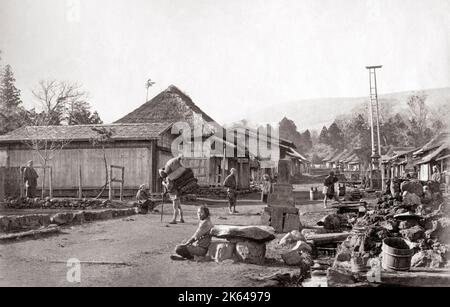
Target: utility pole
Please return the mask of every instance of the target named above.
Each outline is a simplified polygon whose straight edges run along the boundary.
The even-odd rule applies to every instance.
[[[365,66],[369,71],[369,84],[370,94],[369,99],[369,116],[371,131],[371,144],[372,148],[371,161],[371,188],[380,188],[385,189],[384,171],[382,162],[381,157],[381,147],[380,128],[379,109],[377,89],[376,69],[382,68],[381,64],[376,66]],[[379,181],[381,176],[381,186]]]

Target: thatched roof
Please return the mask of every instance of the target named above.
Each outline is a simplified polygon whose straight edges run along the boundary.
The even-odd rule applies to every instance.
[[[450,145],[450,132],[442,132],[437,135],[433,138],[426,144],[420,149],[414,153],[415,157],[417,155],[421,155],[431,150],[439,147],[444,144]]]
[[[149,101],[142,105],[138,108],[115,122],[118,123],[147,123],[166,122],[170,123],[179,122],[187,122],[191,124],[195,122],[201,116],[204,121],[209,122],[215,122],[212,118],[204,112],[193,102],[191,98],[175,86],[171,85],[165,90],[160,93]]]

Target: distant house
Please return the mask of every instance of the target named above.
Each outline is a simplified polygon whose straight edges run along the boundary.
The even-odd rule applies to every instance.
[[[339,153],[339,150],[335,150],[331,152],[328,155],[323,158],[322,159],[321,163],[317,165],[314,165],[315,168],[319,168],[330,169],[332,168],[332,164],[331,160]]]
[[[439,134],[418,150],[413,153],[413,155],[417,160],[417,164],[419,167],[419,171],[418,176],[420,181],[427,181],[431,179],[432,169],[433,166],[437,166],[442,173],[444,173],[448,183],[448,177],[450,169],[450,133],[448,132]]]
[[[242,147],[242,151],[245,151],[252,160],[257,161],[258,168],[253,168],[252,175],[253,179],[260,182],[262,174],[268,174],[273,178],[278,172],[278,163],[280,159],[290,160],[290,176],[294,176],[300,174],[308,172],[310,167],[310,161],[302,154],[297,151],[296,147],[292,141],[284,139],[274,135],[269,136],[267,131],[271,128],[257,129],[241,125],[235,125],[227,130],[228,134],[240,131],[237,135],[237,143],[238,147]],[[262,156],[260,150],[262,149],[260,145],[262,140],[267,143],[263,146],[267,146],[269,150],[277,149],[277,152],[273,152],[274,156],[269,159]],[[257,146],[251,146],[251,144],[260,144]]]
[[[381,160],[384,165],[385,174],[385,178],[400,178],[405,177],[409,173],[415,173],[415,160],[413,157],[413,153],[418,149],[413,147],[397,147],[391,146],[383,156]]]
[[[342,162],[343,164],[343,169],[346,171],[357,172],[361,171],[361,162],[359,156],[353,151],[351,151],[348,156],[344,158]]]

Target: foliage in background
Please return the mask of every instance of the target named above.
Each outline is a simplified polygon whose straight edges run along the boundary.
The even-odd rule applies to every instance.
[[[7,65],[3,68],[0,64],[0,135],[11,131],[26,125],[69,125],[92,124],[99,124],[103,123],[96,111],[92,112],[91,107],[88,101],[88,95],[79,84],[52,80],[42,80],[32,92],[35,99],[38,103],[37,108],[25,109],[20,96],[21,92],[15,85],[16,80],[11,66]],[[0,52],[0,62],[1,60],[1,50]]]

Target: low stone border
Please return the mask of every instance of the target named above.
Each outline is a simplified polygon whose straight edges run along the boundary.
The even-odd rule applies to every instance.
[[[38,214],[22,215],[0,216],[0,232],[6,233],[27,230],[49,226],[51,223],[59,226],[78,225],[88,222],[124,217],[137,214],[137,209],[133,207],[134,208],[116,209],[93,210],[85,211],[63,212],[52,214]]]
[[[40,237],[60,233],[61,230],[60,227],[54,226],[52,227],[47,227],[40,229],[27,231],[23,232],[8,234],[0,235],[0,243],[2,243],[10,241],[17,240],[29,237],[32,237],[36,239]]]

